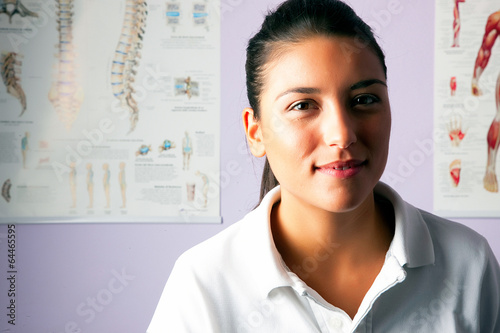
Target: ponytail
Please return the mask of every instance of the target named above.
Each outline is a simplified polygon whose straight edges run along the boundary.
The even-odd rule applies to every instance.
[[[259,204],[268,192],[279,184],[279,183],[272,171],[269,163],[267,157],[266,157],[263,171],[262,175],[260,193]]]

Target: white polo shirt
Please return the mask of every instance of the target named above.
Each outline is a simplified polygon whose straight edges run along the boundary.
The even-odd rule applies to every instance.
[[[353,320],[342,310],[326,302],[322,297],[286,268],[274,244],[270,226],[270,214],[273,204],[280,200],[280,187],[269,192],[258,208],[248,214],[244,218],[213,237],[187,251],[178,259],[168,280],[147,333],[216,332],[232,333],[247,332],[398,332],[441,332],[467,332],[500,333],[500,268],[486,240],[471,229],[420,210],[403,201],[395,191],[382,182],[375,187],[375,194],[390,201],[395,211],[395,233],[381,271],[365,296]],[[317,254],[300,267],[311,275],[330,252],[335,250],[335,245],[319,244]]]

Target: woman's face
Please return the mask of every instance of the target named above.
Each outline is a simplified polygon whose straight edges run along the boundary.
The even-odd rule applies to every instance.
[[[345,37],[322,37],[318,36],[299,43],[286,46],[284,50],[268,64],[261,96],[261,115],[256,122],[258,129],[254,132],[261,142],[262,152],[266,154],[273,172],[281,185],[282,199],[298,205],[308,205],[332,212],[345,212],[353,210],[366,201],[382,174],[387,160],[391,122],[390,107],[385,75],[380,61],[371,48],[362,45],[353,38]]]

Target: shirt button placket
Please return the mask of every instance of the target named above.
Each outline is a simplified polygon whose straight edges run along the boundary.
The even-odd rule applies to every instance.
[[[340,318],[336,317],[330,317],[328,321],[329,329],[330,327],[330,332],[344,332],[344,326],[343,322]]]

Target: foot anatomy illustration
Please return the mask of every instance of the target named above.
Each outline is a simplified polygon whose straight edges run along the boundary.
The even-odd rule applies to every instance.
[[[7,14],[9,17],[9,23],[12,23],[12,18],[15,14],[19,14],[22,17],[29,16],[34,17],[38,17],[37,13],[29,10],[22,4],[20,0],[0,0],[0,14]]]
[[[57,0],[57,18],[59,37],[59,41],[56,47],[59,52],[55,55],[58,59],[57,68],[56,79],[49,92],[49,99],[55,109],[60,121],[62,122],[67,130],[70,130],[79,113],[81,105],[83,101],[83,91],[76,79],[76,73],[75,54],[74,50],[72,29],[73,19],[73,0]]]
[[[137,103],[133,96],[134,90],[133,85],[139,62],[141,55],[140,50],[142,47],[142,42],[145,31],[147,12],[147,3],[143,0],[127,0],[122,30],[111,66],[111,82],[113,95],[120,100],[122,106],[128,108],[130,115],[130,133],[134,130],[137,124],[139,117],[139,111]]]
[[[491,192],[498,192],[498,183],[495,169],[496,163],[496,159],[500,142],[500,73],[499,73],[494,91],[496,103],[496,113],[487,135],[488,156],[487,161],[486,172],[483,181],[484,188]],[[474,69],[472,81],[472,94],[478,96],[482,94],[478,86],[478,82],[480,77],[487,65],[491,56],[491,52],[494,44],[500,33],[500,10],[489,16],[487,21],[482,43],[476,59]]]
[[[2,79],[7,89],[8,93],[18,99],[21,103],[22,109],[20,116],[22,116],[26,109],[26,97],[24,92],[20,83],[20,78],[21,70],[20,70],[22,63],[19,59],[21,57],[16,53],[10,52],[8,53],[2,53],[1,58],[1,73]]]

